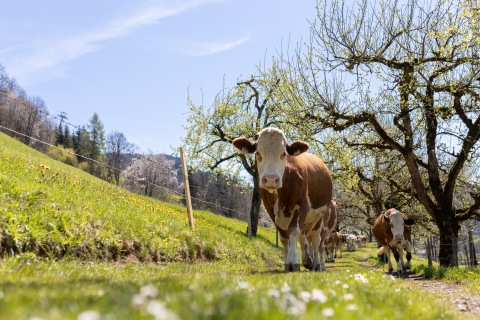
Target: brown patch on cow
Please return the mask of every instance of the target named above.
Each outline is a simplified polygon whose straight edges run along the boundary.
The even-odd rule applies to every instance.
[[[328,204],[331,200],[332,192],[332,182],[330,174],[324,162],[316,156],[308,153],[304,153],[297,156],[287,155],[285,170],[282,180],[283,186],[272,193],[264,189],[260,189],[260,193],[266,209],[273,222],[275,222],[274,206],[277,204],[280,211],[284,207],[283,213],[286,218],[292,217],[292,212],[296,206],[301,207],[295,211],[291,225],[296,226],[298,220],[298,224],[301,230],[307,214],[310,209],[309,200],[312,208],[317,209]],[[308,190],[316,191],[309,194]]]

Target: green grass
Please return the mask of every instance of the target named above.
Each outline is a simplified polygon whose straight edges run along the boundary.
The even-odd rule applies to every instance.
[[[401,279],[393,280],[382,272],[371,270],[366,261],[373,248],[360,249],[353,253],[345,252],[343,258],[327,265],[327,272],[303,272],[288,274],[283,273],[283,249],[275,247],[275,230],[260,228],[257,238],[249,241],[246,236],[246,223],[201,211],[194,211],[196,230],[191,232],[184,208],[136,195],[101,181],[80,170],[55,161],[0,133],[0,250],[4,260],[0,262],[0,319],[26,319],[30,317],[45,319],[74,319],[87,310],[95,311],[104,319],[154,319],[153,312],[157,319],[298,319],[319,319],[323,318],[346,319],[452,319],[460,317],[446,306],[437,304],[434,296],[404,283]],[[312,292],[316,293],[317,302],[307,298]],[[360,275],[369,282],[355,280],[355,274]]]
[[[125,264],[97,263],[82,263],[77,260],[54,262],[22,257],[7,259],[0,271],[0,297],[0,319],[19,319],[34,315],[44,319],[75,319],[82,311],[93,310],[102,315],[102,319],[155,319],[149,314],[148,301],[159,301],[171,312],[183,319],[297,319],[300,315],[304,319],[316,319],[329,318],[323,315],[333,311],[333,319],[435,319],[453,319],[458,317],[445,306],[437,305],[430,295],[425,295],[422,291],[411,286],[407,287],[402,280],[393,280],[381,272],[371,270],[360,263],[368,254],[368,248],[352,253],[345,253],[343,258],[327,265],[327,272],[307,272],[284,274],[280,268],[265,267],[254,262],[243,270],[233,270],[226,261],[196,264],[175,263],[164,265],[129,263]],[[149,284],[158,290],[158,296],[151,298],[139,295],[141,288]],[[325,296],[326,301],[301,300],[315,289],[319,289]],[[368,282],[355,280],[355,274],[362,274]],[[155,304],[151,302],[150,313]]]
[[[438,262],[433,262],[431,267],[428,266],[428,260],[424,259],[412,254],[412,269],[407,271],[407,273],[424,275],[426,279],[439,280],[443,280],[452,283],[461,284],[472,290],[480,290],[480,266],[476,268],[466,267],[464,266],[451,268],[441,267]],[[389,265],[377,259],[376,248],[374,248],[369,252],[368,263],[375,267],[380,268],[385,272]],[[394,260],[392,263],[395,271],[396,269],[396,263]]]

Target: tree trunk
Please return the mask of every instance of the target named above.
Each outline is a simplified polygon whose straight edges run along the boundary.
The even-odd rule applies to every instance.
[[[259,214],[262,201],[260,194],[259,179],[258,175],[254,176],[253,175],[254,187],[253,192],[252,194],[251,211],[251,218],[252,236],[256,237],[259,218]]]
[[[458,231],[455,227],[456,223],[454,223],[448,219],[444,219],[438,224],[438,228],[440,232],[440,240],[439,261],[440,265],[446,267],[453,267],[458,266]]]

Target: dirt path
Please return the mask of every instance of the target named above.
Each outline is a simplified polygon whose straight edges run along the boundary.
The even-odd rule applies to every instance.
[[[412,285],[408,281],[426,291],[442,295],[441,299],[438,299],[439,303],[450,303],[458,310],[480,318],[480,294],[474,294],[465,288],[465,286],[460,283],[456,284],[449,283],[442,281],[428,280],[423,275],[403,273],[400,277],[408,282],[404,283],[408,287]],[[365,266],[378,271],[383,272],[388,275],[390,275],[387,271],[374,267],[367,263],[367,258],[362,262]],[[393,272],[392,276],[396,278],[398,277],[397,272]]]

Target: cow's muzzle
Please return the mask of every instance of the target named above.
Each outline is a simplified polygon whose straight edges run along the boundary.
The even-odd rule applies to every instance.
[[[403,234],[398,234],[400,235],[395,235],[395,240],[403,240]]]
[[[276,175],[264,175],[262,178],[260,186],[266,189],[276,189],[282,186],[281,185],[280,177]]]

